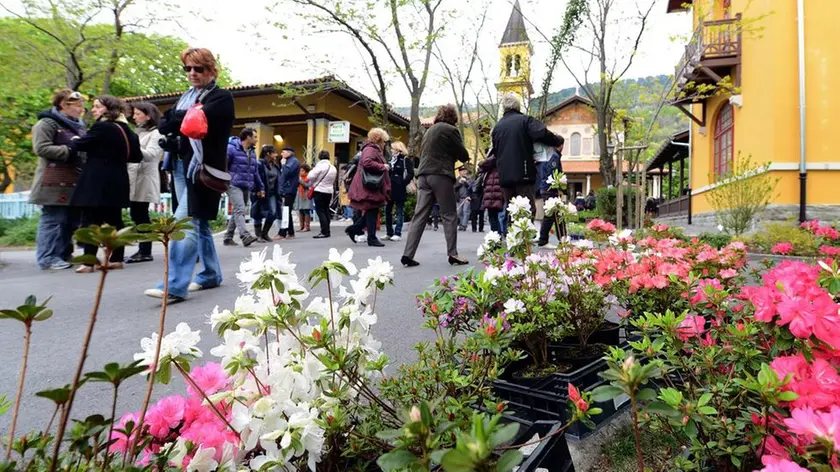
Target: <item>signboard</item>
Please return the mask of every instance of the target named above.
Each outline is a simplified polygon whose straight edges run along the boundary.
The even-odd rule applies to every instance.
[[[349,143],[350,139],[350,123],[347,121],[335,121],[333,122],[329,122],[328,129],[328,143]]]

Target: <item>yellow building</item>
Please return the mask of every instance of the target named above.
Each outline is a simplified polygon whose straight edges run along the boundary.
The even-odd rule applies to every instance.
[[[689,210],[696,222],[704,222],[713,215],[707,197],[719,179],[739,157],[751,156],[753,162],[769,162],[771,175],[780,180],[767,218],[784,218],[800,215],[800,207],[807,210],[807,219],[837,219],[840,215],[840,166],[834,134],[840,127],[840,50],[836,46],[836,19],[840,17],[840,0],[668,0],[668,12],[684,11],[686,5],[691,7],[695,31],[675,72],[680,95],[674,103],[692,119],[689,137],[690,160],[688,180]],[[727,76],[733,86],[721,94],[705,92],[697,85],[716,85]]]
[[[236,120],[232,134],[236,135],[245,127],[255,128],[258,134],[258,150],[262,145],[271,144],[279,148],[289,146],[294,147],[299,158],[314,161],[319,151],[328,150],[334,163],[344,163],[353,157],[364,141],[368,132],[373,126],[368,106],[372,109],[377,103],[331,75],[327,76],[310,80],[248,86],[235,86],[226,88],[234,95],[236,114]],[[126,98],[128,102],[147,101],[157,105],[164,111],[176,103],[181,93],[172,93]],[[408,119],[392,111],[389,115],[389,126],[393,141],[400,140],[406,142]]]
[[[531,59],[533,55],[533,48],[527,33],[519,2],[516,1],[499,46],[500,58],[500,80],[496,87],[500,98],[506,93],[513,93],[521,98],[523,105],[523,110],[527,110],[529,105],[531,96],[534,92],[531,81]]]

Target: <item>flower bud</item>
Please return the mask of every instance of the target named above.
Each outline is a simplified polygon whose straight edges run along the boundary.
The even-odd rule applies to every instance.
[[[313,330],[313,336],[316,342],[320,342],[322,340],[322,336],[321,332],[317,330]]]
[[[421,413],[419,409],[415,406],[413,406],[410,411],[410,415],[409,413],[410,419],[414,422],[420,422],[421,420]]]

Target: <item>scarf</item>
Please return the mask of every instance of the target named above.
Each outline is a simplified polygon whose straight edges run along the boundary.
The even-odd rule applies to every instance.
[[[54,107],[50,110],[44,115],[47,116],[62,124],[68,128],[74,130],[77,134],[82,133],[86,130],[84,123],[81,119],[76,120],[70,117],[59,112],[57,108]]]
[[[204,88],[192,87],[180,97],[175,109],[179,111],[187,111],[198,102],[203,99],[205,95],[216,88],[215,82],[211,82]],[[193,157],[190,162],[187,172],[187,178],[195,182],[195,175],[199,165],[203,164],[203,144],[201,140],[188,138],[193,152]]]

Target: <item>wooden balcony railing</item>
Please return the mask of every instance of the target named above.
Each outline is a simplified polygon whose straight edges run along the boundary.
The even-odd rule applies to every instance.
[[[676,73],[678,78],[690,75],[696,67],[703,65],[711,66],[730,65],[737,64],[740,59],[742,47],[741,20],[741,14],[737,14],[734,19],[730,19],[702,22],[695,31],[692,38],[686,46],[686,52],[677,67]]]

